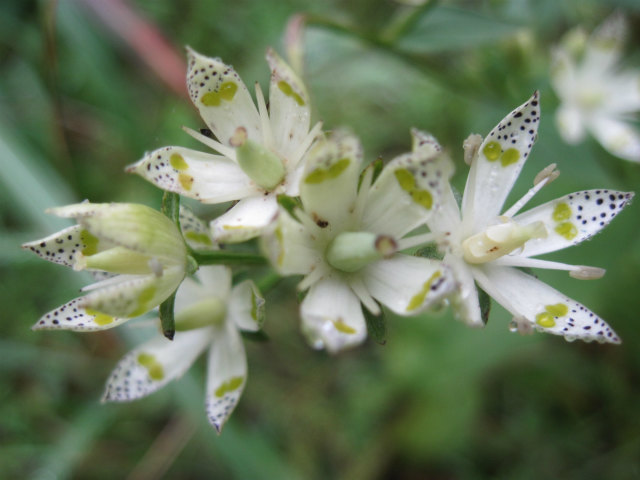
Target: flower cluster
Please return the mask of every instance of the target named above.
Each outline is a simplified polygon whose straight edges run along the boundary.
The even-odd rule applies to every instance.
[[[236,201],[233,207],[207,225],[185,208],[164,214],[142,205],[82,203],[50,210],[52,214],[77,219],[78,225],[23,246],[49,261],[93,273],[98,281],[84,289],[86,294],[43,316],[33,328],[90,331],[108,329],[159,307],[160,316],[169,320],[172,341],[160,335],[135,349],[120,361],[107,383],[104,401],[129,401],[148,395],[184,373],[201,353],[208,349],[208,376],[205,395],[208,418],[219,433],[246,385],[247,363],[240,331],[259,331],[264,319],[264,299],[251,279],[233,285],[230,266],[210,264],[224,262],[231,254],[217,246],[258,237],[262,252],[279,276],[301,275],[298,290],[306,294],[300,305],[302,330],[312,347],[335,353],[362,343],[367,335],[367,314],[380,317],[383,307],[399,316],[411,316],[450,304],[461,319],[472,327],[484,325],[479,289],[487,293],[513,315],[511,328],[523,333],[537,330],[584,341],[621,342],[608,324],[579,303],[548,286],[520,268],[562,269],[577,279],[599,278],[605,270],[533,258],[583,242],[604,227],[628,204],[634,194],[603,189],[575,192],[519,214],[528,201],[559,174],[552,164],[536,177],[530,190],[508,210],[502,207],[536,141],[540,115],[538,92],[510,113],[484,139],[474,134],[464,142],[464,158],[471,167],[460,207],[450,184],[454,163],[432,135],[414,129],[412,150],[387,162],[366,164],[358,138],[344,129],[325,134],[320,123],[311,128],[308,92],[299,77],[272,49],[266,54],[271,73],[268,104],[256,86],[257,107],[238,73],[218,59],[207,58],[189,49],[188,90],[207,128],[185,131],[218,153],[206,153],[175,146],[155,150],[128,168],[160,188],[208,204]],[[421,252],[438,252],[427,259]]]
[[[632,119],[631,114],[640,110],[640,70],[621,70],[619,64],[627,30],[626,20],[621,13],[615,13],[603,22],[591,35],[587,35],[581,28],[569,32],[553,51],[553,60],[551,74],[552,84],[562,104],[555,115],[560,133],[567,142],[573,144],[580,142],[585,136],[586,131],[590,132],[606,150],[618,157],[640,163],[640,133],[627,121]]]

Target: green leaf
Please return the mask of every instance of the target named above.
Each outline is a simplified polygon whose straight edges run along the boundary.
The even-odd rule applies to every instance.
[[[398,41],[397,46],[402,50],[414,53],[423,53],[467,49],[471,44],[474,48],[484,44],[490,44],[515,33],[520,29],[520,25],[506,22],[495,17],[469,10],[443,6],[434,8],[429,14],[421,18],[407,34]]]
[[[432,259],[442,260],[444,257],[442,253],[440,252],[436,243],[430,243],[420,248],[415,252],[416,257],[417,256]]]
[[[161,322],[162,332],[165,337],[170,340],[173,340],[175,333],[175,329],[174,308],[176,291],[161,304],[159,308],[159,314]]]
[[[268,335],[262,330],[254,331],[244,331],[244,330],[240,332],[243,339],[251,341],[260,342],[265,342],[270,340]]]
[[[477,286],[479,302],[481,314],[481,319],[486,326],[488,323],[491,307],[491,298],[485,291],[478,287]]]
[[[278,204],[286,210],[293,218],[297,220],[297,218],[295,214],[295,210],[302,207],[300,199],[296,197],[291,197],[284,195],[278,195],[277,198]]]
[[[165,191],[163,195],[162,202],[162,210],[163,214],[173,221],[176,225],[180,232],[180,196],[176,193]]]

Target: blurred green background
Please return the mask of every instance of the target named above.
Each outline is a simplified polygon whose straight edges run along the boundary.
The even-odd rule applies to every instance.
[[[605,317],[624,340],[621,346],[564,342],[562,338],[542,335],[522,336],[508,332],[509,315],[495,304],[486,330],[469,330],[445,312],[429,317],[389,319],[385,345],[370,340],[360,348],[334,357],[309,349],[299,332],[294,278],[268,293],[267,343],[248,343],[249,380],[239,406],[219,438],[207,423],[203,407],[203,362],[185,377],[149,398],[129,404],[101,405],[99,401],[108,373],[131,346],[155,332],[142,320],[103,333],[33,332],[28,328],[44,313],[70,299],[88,279],[19,250],[20,243],[50,234],[67,223],[43,214],[45,207],[80,201],[137,201],[159,208],[161,192],[122,170],[145,152],[168,144],[198,147],[180,128],[204,126],[184,93],[183,45],[233,64],[247,84],[269,85],[264,50],[271,45],[284,54],[283,34],[288,20],[296,13],[309,13],[304,34],[305,72],[317,118],[329,129],[347,125],[361,136],[368,159],[389,158],[410,148],[409,127],[432,131],[457,161],[456,186],[463,187],[467,168],[462,161],[462,142],[470,132],[485,134],[506,114],[540,88],[543,114],[539,138],[511,198],[524,194],[537,171],[556,161],[563,175],[534,199],[538,204],[574,190],[597,188],[639,190],[640,166],[612,157],[591,139],[576,147],[564,145],[554,127],[553,112],[558,102],[548,84],[549,49],[567,29],[582,23],[589,31],[618,7],[632,24],[625,62],[640,66],[640,5],[637,1],[547,0],[444,1],[417,8],[382,0],[243,0],[229,1],[17,0],[0,2],[0,210],[2,217],[0,299],[2,314],[0,345],[0,477],[46,479],[84,478],[391,479],[603,479],[640,479],[640,339],[637,323],[640,310],[640,224],[637,204],[628,208],[600,235],[582,245],[549,257],[568,262],[607,268],[605,279],[584,283],[557,272],[540,272],[541,278]],[[201,208],[198,212],[211,219],[216,210]]]

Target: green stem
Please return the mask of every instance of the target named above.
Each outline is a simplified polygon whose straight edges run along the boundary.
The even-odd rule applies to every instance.
[[[404,11],[401,11],[398,17],[390,23],[383,33],[382,36],[388,44],[392,44],[412,30],[418,21],[422,18],[440,2],[437,0],[428,0],[420,6]]]
[[[261,255],[246,252],[221,250],[205,251],[200,251],[190,250],[190,254],[196,261],[200,265],[215,265],[219,264],[232,265],[262,265],[267,263],[266,258]]]

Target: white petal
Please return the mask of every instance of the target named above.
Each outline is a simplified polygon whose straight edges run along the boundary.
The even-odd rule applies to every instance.
[[[566,48],[561,47],[557,47],[552,50],[551,77],[551,82],[555,92],[562,102],[567,102],[571,99],[575,98],[576,92],[576,77],[578,73],[576,69],[576,64],[573,57]]]
[[[161,213],[149,207],[138,204],[117,203],[103,204],[82,203],[49,210],[54,214],[64,217],[74,217],[87,230],[101,242],[105,241],[151,257],[156,257],[165,264],[184,266],[186,259],[186,248],[181,234],[174,223]],[[96,249],[101,252],[103,247],[98,244]]]
[[[130,317],[113,317],[96,311],[88,310],[80,305],[83,297],[79,297],[61,306],[42,316],[40,320],[31,328],[34,330],[53,330],[57,329],[90,332],[104,330],[118,326],[127,321]]]
[[[239,76],[231,66],[225,65],[219,58],[208,58],[188,48],[188,61],[187,84],[191,100],[198,109],[202,118],[220,142],[229,146],[229,140],[238,127],[244,127],[250,139],[262,143],[259,114],[248,90]]]
[[[360,171],[362,159],[362,149],[358,139],[352,135],[341,132],[336,132],[328,139],[317,141],[306,156],[306,167],[300,185],[300,194],[306,213],[317,222],[328,223],[328,227],[336,231],[343,231],[347,223],[351,221],[350,211],[355,203],[357,192],[357,182]]]
[[[255,331],[259,330],[264,322],[264,309],[265,301],[254,283],[250,280],[246,280],[234,286],[228,300],[228,309],[227,318],[241,330],[251,331]]]
[[[231,414],[241,395],[246,382],[247,372],[247,363],[245,351],[240,335],[232,322],[225,322],[224,328],[216,329],[209,354],[206,393],[205,399],[207,415],[210,423],[220,432],[224,424]]]
[[[142,345],[129,353],[121,360],[111,374],[107,382],[103,401],[124,402],[142,398],[158,390],[171,381],[183,375],[208,345],[211,339],[211,327],[183,332],[178,332],[173,341],[158,336]]]
[[[465,235],[476,233],[486,226],[499,215],[506,198],[517,178],[527,158],[536,138],[540,115],[539,95],[536,91],[531,98],[504,118],[489,134],[479,148],[478,155],[472,164],[465,189],[462,206]]]
[[[579,109],[573,106],[561,105],[556,112],[555,117],[557,126],[562,137],[568,144],[576,144],[583,140],[585,136],[585,131],[582,113]]]
[[[228,267],[220,265],[211,265],[209,266],[201,266],[195,274],[193,278],[189,277],[185,278],[176,293],[174,309],[178,312],[198,302],[206,300],[212,297],[226,300],[229,294],[232,280],[231,275],[231,271]]]
[[[180,205],[180,212],[179,217],[181,230],[186,243],[192,248],[196,250],[214,250],[218,248],[214,241],[209,228],[207,224],[196,216],[191,209],[184,205]]]
[[[160,188],[208,203],[219,203],[243,198],[256,192],[256,188],[248,177],[236,163],[224,156],[209,154],[186,148],[169,146],[146,154],[140,161],[128,167],[126,171],[136,173]]]
[[[78,268],[83,255],[95,254],[98,250],[98,246],[102,251],[105,246],[103,241],[101,245],[99,241],[80,225],[76,225],[65,229],[42,239],[23,244],[22,247],[31,251],[40,257],[54,263],[74,268]],[[114,244],[109,244],[107,248],[112,247]]]
[[[456,284],[450,269],[439,261],[399,254],[389,259],[375,262],[362,269],[360,276],[372,296],[396,313],[402,315],[414,315],[428,308],[437,306],[444,297],[454,291]]]
[[[270,48],[266,57],[271,69],[271,80],[269,93],[271,129],[274,137],[276,149],[284,159],[296,163],[299,159],[292,156],[297,152],[298,146],[305,138],[309,131],[310,121],[310,114],[309,99],[304,84],[287,64]]]
[[[426,143],[413,152],[397,157],[384,167],[369,193],[362,220],[363,227],[370,232],[393,235],[400,239],[428,219],[439,207],[444,185],[448,184],[452,168],[450,160],[441,153],[437,143]]]
[[[153,274],[138,276],[121,275],[118,282],[92,291],[80,299],[79,303],[82,307],[109,315],[121,317],[133,317],[141,315],[156,307],[165,300],[177,289],[185,274],[184,270],[179,267],[171,267],[164,270],[162,276],[157,277]]]
[[[315,235],[321,232],[309,231],[304,225],[297,221],[285,210],[281,208],[275,224],[267,230],[262,238],[262,248],[272,264],[281,275],[308,274],[322,262],[322,252],[317,251]]]
[[[546,203],[514,217],[514,221],[519,224],[524,225],[539,221],[544,223],[548,234],[547,238],[532,239],[526,243],[521,255],[528,257],[542,254],[575,245],[589,238],[597,233],[609,223],[633,198],[633,193],[629,193],[602,189],[576,192]]]
[[[559,292],[537,279],[514,268],[486,266],[482,268],[490,284],[478,277],[478,282],[483,289],[493,296],[491,291],[498,291],[500,296],[508,299],[511,305],[502,305],[518,318],[523,318],[530,323],[532,327],[545,332],[565,336],[568,340],[579,339],[587,341],[596,340],[603,342],[620,343],[620,340],[608,324],[582,305]]]
[[[636,162],[640,162],[640,132],[629,124],[623,121],[611,118],[603,117],[593,118],[590,124],[591,131],[594,136],[601,144],[604,148],[614,155],[624,159]]]
[[[461,258],[449,253],[443,258],[443,263],[449,266],[452,270],[458,287],[456,292],[450,298],[454,311],[458,317],[468,325],[475,327],[483,327],[484,325],[480,309],[478,292],[472,272],[467,263],[461,259]]]
[[[441,236],[440,241],[458,243],[457,238],[460,234],[461,225],[460,210],[456,199],[449,182],[442,184],[442,189],[440,203],[437,209],[426,221],[427,225],[431,231]]]
[[[615,12],[599,25],[597,29],[592,33],[587,42],[583,62],[585,69],[600,71],[612,69],[619,59],[621,54],[627,32],[627,27],[626,20],[620,12]]]
[[[319,349],[326,348],[329,352],[334,353],[358,345],[365,340],[367,332],[366,325],[359,299],[351,290],[344,280],[336,276],[329,276],[324,278],[311,287],[301,306],[302,329],[313,347]]]
[[[260,235],[263,229],[276,218],[278,209],[277,198],[272,194],[249,197],[241,200],[228,211],[211,222],[211,228],[213,232],[214,239],[220,243],[241,242]]]

